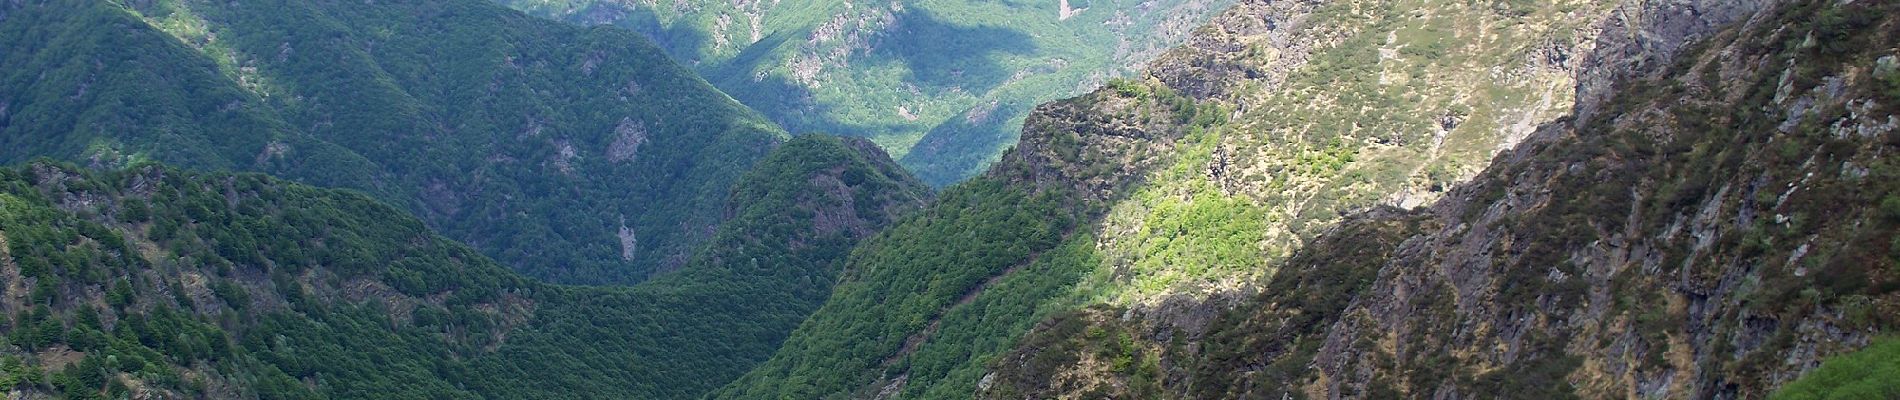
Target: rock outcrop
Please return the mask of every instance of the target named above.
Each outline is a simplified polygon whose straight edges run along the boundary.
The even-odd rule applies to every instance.
[[[1786,2],[1633,2],[1618,9],[1600,41],[1579,74],[1577,115],[1545,124],[1494,164],[1426,209],[1376,209],[1358,213],[1304,245],[1244,303],[1208,302],[1167,312],[1215,315],[1206,325],[1169,323],[1169,316],[1099,306],[1048,320],[993,366],[982,395],[992,398],[1103,397],[1128,398],[1463,398],[1514,397],[1651,398],[1757,398],[1829,357],[1861,346],[1900,325],[1900,279],[1890,252],[1900,220],[1900,189],[1881,177],[1896,170],[1889,156],[1897,80],[1881,77],[1881,60],[1894,57],[1896,5],[1864,2],[1790,1]]]

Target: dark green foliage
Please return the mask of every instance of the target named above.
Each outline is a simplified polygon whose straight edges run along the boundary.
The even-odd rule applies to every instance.
[[[1013,335],[977,334],[985,343],[955,341],[946,349],[905,354],[906,341],[917,335],[965,336],[960,330],[1026,330],[1036,304],[1061,284],[1009,282],[1030,279],[1068,280],[1066,271],[1029,279],[1027,273],[1012,273],[1014,267],[1045,264],[1035,256],[1055,247],[1073,225],[1073,219],[1062,205],[1065,197],[1052,192],[1028,193],[995,180],[980,179],[948,189],[930,209],[900,223],[854,250],[838,285],[828,302],[799,327],[771,359],[712,395],[717,398],[823,398],[849,395],[887,372],[902,373],[907,364],[924,379],[937,379],[970,352],[996,351]],[[993,302],[993,307],[959,307],[966,302]],[[1000,316],[1017,325],[991,319]]]
[[[0,378],[71,398],[112,394],[125,384],[180,396],[290,398],[570,398],[580,395],[614,398],[695,398],[763,360],[826,296],[849,248],[859,239],[922,203],[926,188],[867,143],[811,135],[782,146],[736,190],[731,223],[715,234],[714,243],[679,270],[630,289],[549,285],[521,277],[467,248],[434,235],[420,222],[361,194],[305,187],[254,175],[194,175],[151,165],[110,172],[90,172],[46,162],[0,171],[0,262],[38,265],[28,278],[49,293],[24,304],[0,303],[11,311],[0,355],[47,363],[29,352],[65,348],[87,358],[42,381],[13,370]],[[145,204],[155,222],[123,223],[126,204]],[[137,235],[158,225],[157,219],[178,221],[165,238]],[[90,199],[82,213],[69,209],[76,198]]]
[[[564,282],[638,282],[656,270],[679,267],[719,221],[730,185],[782,135],[770,123],[722,94],[633,33],[609,29],[584,29],[536,19],[478,0],[431,2],[276,1],[239,4],[192,0],[144,1],[125,6],[99,0],[62,0],[0,7],[0,162],[47,156],[109,166],[150,159],[200,169],[261,171],[317,185],[358,189],[417,214],[433,226],[532,276]],[[207,204],[193,204],[159,218],[155,237],[170,238],[181,224],[206,216]],[[255,254],[232,248],[218,251],[232,262],[255,262]],[[624,256],[619,234],[625,227],[639,242]],[[136,208],[120,216],[128,223],[148,218]]]
[[[915,399],[953,398],[976,392],[978,383],[987,372],[992,360],[998,359],[1032,328],[1049,315],[1048,305],[1069,294],[1075,283],[1102,262],[1095,252],[1096,236],[1078,234],[1070,237],[1061,245],[1039,254],[1034,261],[1020,270],[995,280],[965,303],[952,307],[941,315],[937,328],[924,343],[902,361],[908,380],[900,398]],[[1129,353],[1122,351],[1127,368],[1141,367]]]
[[[623,398],[695,398],[735,378],[771,355],[788,334],[825,301],[853,245],[903,212],[921,206],[926,186],[910,177],[866,141],[811,135],[794,139],[777,150],[744,178],[734,193],[733,218],[686,267],[624,291],[607,292],[569,288],[551,291],[530,329],[516,330],[496,355],[475,366],[491,377],[469,384],[480,389],[504,388],[536,398],[563,398],[573,393]],[[637,386],[628,387],[604,374],[628,374]],[[573,371],[574,365],[592,365],[593,371]]]

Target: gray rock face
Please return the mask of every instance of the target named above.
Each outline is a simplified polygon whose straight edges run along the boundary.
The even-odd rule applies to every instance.
[[[1614,83],[1624,77],[1644,77],[1659,73],[1673,61],[1683,47],[1729,26],[1757,16],[1759,11],[1782,0],[1631,0],[1619,7],[1602,24],[1595,49],[1586,56],[1578,77],[1577,114],[1580,119],[1589,119],[1615,91]]]
[[[1087,95],[1042,105],[1031,113],[1024,125],[1024,132],[1016,148],[1006,153],[989,175],[1014,175],[1011,179],[1037,182],[1038,186],[1058,185],[1073,188],[1095,202],[1110,199],[1120,190],[1137,184],[1140,173],[1165,162],[1175,141],[1189,128],[1173,118],[1174,109],[1105,87]],[[1148,66],[1146,80],[1137,80],[1134,85],[1160,85],[1142,90],[1170,91],[1194,100],[1230,103],[1244,111],[1245,101],[1228,98],[1240,84],[1264,85],[1269,90],[1283,80],[1286,73],[1305,65],[1312,51],[1338,38],[1325,27],[1306,25],[1306,18],[1319,4],[1307,1],[1249,0],[1235,5],[1195,32],[1187,44],[1163,54]]]
[[[1111,90],[1103,90],[1079,98],[1043,105],[1028,118],[1022,141],[989,171],[990,175],[1044,189],[1061,188],[1073,191],[1091,203],[1103,203],[1131,185],[1140,173],[1156,166],[1169,157],[1167,150],[1183,133],[1181,127],[1171,123],[1165,108],[1118,95]],[[1151,120],[1140,117],[1144,110],[1165,116]]]
[[[639,148],[648,140],[648,131],[644,123],[624,117],[614,130],[614,137],[607,150],[608,160],[617,163],[632,160],[637,156]]]
[[[1798,241],[1770,245],[1755,255],[1739,254],[1732,244],[1793,219],[1761,227],[1751,214],[1791,208],[1811,185],[1821,185],[1811,161],[1779,166],[1766,149],[1734,149],[1748,155],[1730,171],[1706,181],[1660,172],[1680,163],[1592,147],[1640,136],[1686,141],[1716,133],[1678,131],[1677,123],[1702,109],[1765,110],[1766,115],[1830,115],[1872,94],[1829,76],[1814,80],[1811,96],[1794,89],[1794,100],[1761,104],[1702,103],[1716,92],[1745,93],[1755,82],[1783,75],[1780,64],[1751,64],[1760,48],[1804,33],[1771,34],[1776,20],[1774,2],[1634,2],[1617,12],[1580,77],[1578,118],[1543,127],[1531,142],[1506,155],[1484,177],[1460,189],[1429,211],[1443,228],[1407,241],[1381,270],[1379,279],[1330,326],[1313,362],[1325,384],[1313,389],[1326,394],[1365,393],[1391,373],[1378,359],[1448,356],[1476,369],[1525,374],[1550,366],[1567,371],[1546,378],[1571,384],[1584,397],[1675,398],[1742,398],[1759,396],[1832,354],[1867,343],[1871,329],[1842,318],[1861,299],[1791,309],[1758,303],[1779,280],[1794,280],[1811,273],[1803,259],[1817,253],[1834,233],[1821,230]],[[1744,79],[1646,103],[1630,88],[1672,85],[1695,79],[1664,74],[1679,57],[1692,57]],[[1861,226],[1854,207],[1871,207],[1876,198],[1839,202],[1825,226]],[[1680,183],[1703,187],[1672,205],[1654,203],[1654,198],[1685,193],[1653,192]],[[1741,37],[1709,42],[1710,50],[1694,54],[1682,52],[1692,43],[1733,27]],[[1889,116],[1855,111],[1837,126],[1878,126]],[[1447,383],[1432,392],[1439,398],[1473,397],[1472,388]],[[1769,182],[1789,180],[1787,192],[1772,204],[1761,204]],[[1742,126],[1743,135],[1794,131],[1771,123]],[[1835,248],[1836,257],[1851,257],[1852,248]],[[1857,161],[1878,155],[1845,155]],[[1850,148],[1874,144],[1864,139]]]
[[[1242,1],[1195,32],[1188,42],[1149,64],[1150,75],[1185,95],[1200,100],[1224,98],[1241,82],[1253,82],[1270,88],[1278,85],[1286,73],[1305,64],[1312,50],[1336,39],[1329,37],[1326,27],[1308,25],[1308,15],[1321,4],[1311,1],[1263,0]]]

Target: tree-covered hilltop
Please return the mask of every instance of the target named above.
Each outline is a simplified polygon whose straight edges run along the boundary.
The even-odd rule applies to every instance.
[[[784,136],[778,128],[666,58],[666,53],[630,31],[564,26],[476,0],[429,2],[267,1],[263,2],[59,0],[0,4],[0,161],[17,162],[41,156],[105,166],[152,160],[191,168],[264,172],[319,186],[356,188],[417,214],[432,227],[532,276],[562,282],[635,283],[656,271],[679,268],[717,227],[731,184]]]
[[[1016,141],[1026,116],[1036,104],[1085,93],[1113,78],[1137,71],[1152,57],[1184,40],[1189,31],[1234,1],[1230,0],[1079,0],[1016,2],[941,0],[870,2],[811,0],[797,2],[698,0],[650,2],[581,0],[497,0],[503,4],[538,15],[586,25],[615,25],[644,33],[677,58],[692,65],[717,86],[796,133],[813,132],[866,137],[876,141],[924,179],[940,187],[976,175]]]
[[[521,277],[469,248],[432,233],[421,221],[356,192],[314,188],[253,174],[197,174],[150,164],[100,172],[45,160],[0,171],[0,309],[6,334],[0,347],[0,392],[70,398],[171,397],[230,398],[695,398],[761,361],[826,296],[851,246],[922,203],[926,188],[867,143],[811,135],[784,145],[748,174],[733,195],[732,222],[680,269],[631,288],[561,286]]]

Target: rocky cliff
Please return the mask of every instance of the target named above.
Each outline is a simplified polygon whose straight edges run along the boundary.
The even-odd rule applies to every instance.
[[[995,398],[1099,397],[1150,398],[1448,398],[1534,397],[1759,398],[1835,354],[1855,349],[1900,323],[1900,276],[1892,271],[1897,198],[1890,178],[1896,94],[1894,4],[1865,2],[1703,2],[1625,2],[1605,9],[1594,40],[1576,40],[1575,53],[1534,52],[1560,65],[1582,59],[1581,68],[1560,69],[1574,75],[1576,105],[1565,116],[1538,125],[1469,181],[1421,209],[1378,208],[1357,212],[1298,248],[1265,279],[1221,300],[1191,301],[1167,297],[1160,306],[1092,307],[1044,321],[1009,354],[994,361],[982,395]]]

